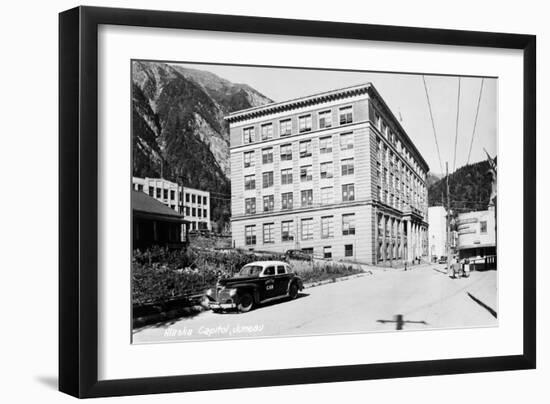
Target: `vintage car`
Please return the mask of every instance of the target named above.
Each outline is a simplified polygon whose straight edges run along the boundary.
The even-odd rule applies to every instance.
[[[245,265],[240,271],[229,278],[223,278],[219,279],[215,288],[207,291],[206,295],[209,300],[209,306],[214,312],[218,312],[231,309],[236,309],[240,312],[248,312],[255,306],[264,303],[285,298],[295,299],[303,288],[303,281],[292,270],[288,263],[281,261],[257,261]]]

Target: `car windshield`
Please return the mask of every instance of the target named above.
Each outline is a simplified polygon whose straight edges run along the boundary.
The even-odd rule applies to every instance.
[[[235,275],[238,277],[243,277],[258,276],[260,273],[263,267],[258,265],[246,265]]]

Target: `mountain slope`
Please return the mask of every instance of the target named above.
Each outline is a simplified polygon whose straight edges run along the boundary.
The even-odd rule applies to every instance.
[[[449,175],[449,189],[451,208],[458,213],[475,210],[485,210],[488,206],[492,188],[492,178],[489,172],[490,167],[488,161],[482,161],[477,163],[464,166]],[[428,192],[429,206],[438,206],[446,204],[446,175],[443,178],[429,185]]]
[[[222,227],[228,220],[230,210],[229,203],[230,188],[229,173],[229,141],[228,126],[222,117],[233,111],[265,104],[273,101],[246,85],[232,83],[209,72],[169,65],[164,63],[135,61],[132,65],[132,99],[133,173],[137,176],[162,177],[175,182],[183,182],[184,185],[217,193],[211,197],[212,219]]]

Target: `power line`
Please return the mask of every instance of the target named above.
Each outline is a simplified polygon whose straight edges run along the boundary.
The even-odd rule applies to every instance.
[[[458,86],[457,105],[456,126],[455,138],[454,147],[453,169],[453,173],[455,171],[456,167],[456,158],[457,146],[458,134],[459,122],[460,102],[461,81],[461,77],[458,77]]]
[[[482,78],[480,88],[475,117],[472,135],[469,150],[467,162],[467,166],[468,165],[470,160],[473,143],[475,134],[480,106],[480,102],[482,94],[484,83],[484,78]]]
[[[423,82],[427,100],[432,127],[436,146],[437,151],[439,160],[440,167],[440,171],[442,174],[443,170],[442,167],[442,163],[436,132],[435,125],[433,117],[431,105],[428,91],[427,86],[424,75],[422,75]]]

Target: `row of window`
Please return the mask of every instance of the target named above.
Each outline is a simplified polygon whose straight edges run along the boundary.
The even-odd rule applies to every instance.
[[[150,196],[157,199],[165,199],[175,200],[176,192],[174,189],[155,188],[150,186],[149,185],[148,190],[149,197]],[[208,201],[208,197],[189,193],[185,193],[185,201],[189,203],[195,203],[207,205]],[[143,185],[137,183],[137,191],[143,191]],[[181,197],[181,191],[180,193],[180,199]]]
[[[354,148],[354,138],[353,133],[344,133],[340,135],[340,150],[350,150]],[[321,154],[332,153],[333,147],[333,137],[330,136],[319,138],[319,151]],[[299,141],[299,154],[300,158],[312,157],[312,140]],[[280,161],[291,161],[293,157],[292,148],[292,144],[286,144],[280,145]],[[255,151],[248,151],[243,153],[244,168],[253,167],[255,164]],[[262,156],[262,164],[269,164],[273,163],[273,147],[263,148],[261,152]]]
[[[320,179],[330,179],[334,177],[333,161],[329,162],[320,163]],[[354,174],[354,158],[341,159],[341,176],[346,176]],[[309,165],[300,167],[300,182],[308,182],[313,180],[313,169],[312,165]],[[293,184],[293,168],[281,169],[281,184],[284,185]],[[267,188],[273,186],[273,171],[262,173],[262,184],[263,188]],[[244,177],[245,190],[250,190],[255,189],[255,174],[251,174]]]
[[[188,216],[201,218],[202,217],[207,218],[207,209],[195,208],[196,207],[190,208],[189,206],[185,206],[185,215]]]
[[[330,187],[323,187],[320,191],[320,205],[328,205],[334,203],[334,191],[332,186]],[[313,190],[311,189],[300,191],[300,208],[313,207]],[[292,192],[281,193],[281,210],[290,210],[294,208],[294,193]],[[355,201],[355,193],[354,184],[346,184],[342,186],[342,202]],[[263,205],[262,212],[270,212],[274,211],[274,195],[267,195],[262,197]],[[249,198],[245,198],[245,214],[254,214],[257,212],[255,196]]]
[[[253,143],[261,139],[263,141],[272,139],[274,136],[274,125],[272,122],[260,125],[259,131],[260,139],[256,139],[256,128],[253,126],[243,128],[243,144]],[[313,130],[313,115],[311,113],[298,116],[297,128],[299,133],[305,133]],[[318,119],[318,128],[321,129],[331,128],[333,125],[331,108],[317,113]],[[340,125],[345,125],[353,122],[353,113],[352,106],[345,106],[338,109],[338,121]],[[292,135],[292,123],[293,117],[279,120],[279,136],[283,137]]]
[[[304,241],[315,239],[314,232],[314,218],[305,218],[300,220],[300,239]],[[295,220],[281,221],[281,242],[295,241],[296,237],[295,224]],[[355,218],[355,213],[341,215],[342,227],[342,236],[352,235],[356,235]],[[328,239],[334,237],[334,216],[325,216],[321,218],[321,230],[320,239]],[[268,244],[275,243],[275,223],[264,223],[261,226],[263,244]],[[245,245],[253,245],[257,244],[257,237],[256,232],[257,225],[247,225],[245,228]]]
[[[320,163],[320,179],[330,179],[334,177],[333,162]],[[353,158],[341,160],[341,176],[344,177],[354,174],[354,160]],[[310,165],[300,167],[300,182],[309,182],[313,180],[313,167]],[[274,184],[274,171],[269,171],[262,173],[262,188],[271,188]],[[291,168],[281,170],[281,184],[286,185],[293,184],[293,169]],[[256,174],[244,175],[244,190],[252,190],[256,189]]]

